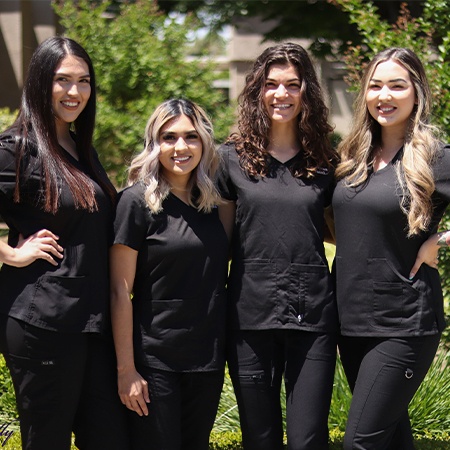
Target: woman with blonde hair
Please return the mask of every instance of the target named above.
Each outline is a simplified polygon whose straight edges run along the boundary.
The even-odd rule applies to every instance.
[[[437,267],[437,252],[440,246],[446,246],[447,233],[435,234],[450,199],[450,148],[440,142],[436,128],[430,124],[431,95],[423,65],[411,49],[391,48],[377,54],[365,69],[361,89],[355,103],[355,116],[352,129],[340,145],[341,162],[336,171],[338,181],[333,198],[337,245],[336,254],[337,295],[341,335],[339,345],[341,357],[353,395],[344,442],[344,449],[414,449],[414,444],[408,414],[408,404],[426,375],[437,349],[441,333],[445,327],[442,294]]]
[[[131,162],[128,187],[120,194],[115,222],[115,238],[111,253],[112,317],[118,367],[119,396],[130,412],[132,449],[179,450],[208,450],[209,436],[216,414],[223,382],[225,317],[225,283],[227,268],[228,240],[215,208],[221,200],[212,181],[218,164],[211,123],[202,109],[188,100],[172,99],[161,104],[151,116],[146,127],[144,151]]]

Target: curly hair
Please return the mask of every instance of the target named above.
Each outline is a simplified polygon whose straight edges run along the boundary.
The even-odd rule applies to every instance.
[[[214,206],[222,202],[214,184],[213,179],[219,164],[218,156],[215,146],[212,124],[203,109],[191,101],[184,99],[170,99],[159,105],[148,120],[145,131],[144,150],[133,159],[129,168],[128,184],[131,185],[141,181],[146,187],[145,194],[146,202],[152,212],[156,214],[163,209],[162,205],[164,200],[170,193],[171,185],[163,174],[159,160],[160,150],[160,134],[162,127],[170,121],[184,115],[189,118],[200,137],[202,142],[202,154],[200,162],[191,174],[187,187],[189,191],[189,204],[201,211],[210,212]]]
[[[246,75],[246,84],[239,98],[240,109],[238,123],[239,133],[234,133],[228,138],[228,142],[233,142],[239,155],[241,167],[252,177],[267,176],[270,170],[270,156],[267,150],[271,127],[271,121],[263,102],[264,86],[271,66],[275,64],[292,65],[296,70],[301,81],[301,111],[298,117],[298,140],[300,144],[303,158],[294,163],[291,170],[294,177],[313,177],[320,168],[330,168],[337,159],[328,137],[332,130],[328,122],[328,110],[323,100],[322,91],[310,57],[304,48],[297,44],[291,43],[284,43],[266,49],[256,60],[251,71]]]
[[[347,186],[353,187],[361,185],[367,181],[370,169],[373,164],[376,150],[381,144],[381,125],[370,115],[366,103],[366,95],[370,81],[376,68],[379,64],[390,60],[396,62],[408,71],[415,91],[416,103],[410,117],[404,140],[404,144],[402,156],[394,165],[401,194],[400,206],[408,221],[408,236],[416,235],[423,231],[427,230],[431,220],[433,207],[431,197],[435,187],[432,169],[432,164],[440,148],[440,142],[438,136],[438,129],[429,123],[430,119],[432,102],[430,89],[423,65],[415,53],[408,48],[389,48],[377,54],[366,67],[361,82],[361,89],[355,101],[354,110],[354,117],[352,129],[339,145],[338,150],[341,160],[336,170],[336,178],[345,180]]]

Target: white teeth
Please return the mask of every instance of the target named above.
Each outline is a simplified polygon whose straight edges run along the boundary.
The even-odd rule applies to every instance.
[[[65,102],[61,102],[65,105],[70,107],[74,107],[78,105],[78,103],[76,102],[71,102],[67,101]]]
[[[274,104],[273,107],[279,109],[286,109],[290,107],[292,105],[286,104]]]
[[[379,109],[383,112],[385,113],[393,111],[395,109],[392,107],[380,107]]]
[[[184,157],[175,157],[173,158],[175,161],[182,162],[189,160],[191,158],[188,156]]]

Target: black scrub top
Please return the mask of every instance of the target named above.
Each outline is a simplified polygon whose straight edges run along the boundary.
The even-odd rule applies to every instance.
[[[163,201],[163,211],[154,215],[144,201],[145,186],[139,182],[120,193],[114,225],[115,233],[114,244],[122,244],[138,251],[136,272],[133,288],[133,327],[135,360],[136,364],[163,370],[178,372],[195,372],[221,370],[224,366],[224,344],[226,304],[225,287],[227,268],[228,240],[215,207],[211,213],[203,213],[171,194]]]
[[[108,197],[97,183],[93,181],[98,210],[93,212],[75,208],[74,200],[68,186],[60,182],[60,205],[56,214],[45,212],[38,202],[38,197],[43,188],[41,167],[34,147],[31,143],[28,149],[23,171],[24,181],[21,187],[20,204],[13,201],[16,177],[15,160],[15,137],[10,135],[1,135],[0,140],[0,214],[9,228],[8,244],[15,248],[20,234],[27,237],[44,228],[49,230],[59,236],[59,244],[64,248],[62,260],[55,258],[59,265],[54,266],[40,258],[26,267],[18,268],[3,264],[0,273],[0,313],[7,315],[35,326],[53,331],[70,332],[100,332],[109,327],[109,294],[108,253],[112,235],[112,205]],[[68,162],[89,175],[83,165],[67,153]],[[100,163],[96,157],[96,170],[106,178]]]
[[[238,155],[233,144],[225,144],[220,149],[222,163],[219,190],[224,198],[236,202],[236,215],[232,246],[232,260],[228,285],[229,310],[231,325],[234,329],[248,330],[287,329],[320,332],[331,332],[337,330],[337,315],[333,288],[324,249],[324,209],[331,201],[333,174],[326,169],[322,169],[313,179],[297,178],[292,175],[289,169],[299,155],[284,163],[272,158],[270,175],[256,179],[249,178],[240,166]]]
[[[433,214],[429,231],[407,238],[407,218],[400,208],[400,192],[394,166],[402,155],[402,149],[387,166],[375,172],[371,171],[367,182],[355,188],[348,187],[342,179],[337,183],[332,202],[334,213],[337,245],[336,256],[337,300],[342,334],[347,336],[404,337],[436,334],[445,328],[442,292],[438,271],[423,263],[413,280],[409,280],[409,274],[415,262],[419,248],[426,239],[435,232],[450,200],[450,147],[446,146],[434,164],[435,191],[432,196]]]

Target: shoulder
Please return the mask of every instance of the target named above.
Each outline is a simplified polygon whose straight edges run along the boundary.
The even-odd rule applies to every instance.
[[[223,158],[229,158],[231,154],[232,155],[237,155],[236,148],[236,146],[234,142],[227,142],[219,146],[218,151],[219,155]]]
[[[0,148],[3,152],[5,149],[9,151],[15,151],[16,146],[18,141],[20,140],[20,136],[17,135],[14,131],[15,130],[9,130],[0,134]]]
[[[149,208],[146,204],[144,195],[145,191],[145,186],[141,183],[137,183],[125,188],[119,192],[116,209],[115,226],[116,231],[120,229],[125,229],[146,227],[152,216]]]
[[[450,159],[450,144],[445,143],[441,143],[440,147],[438,148],[437,155],[437,160],[444,158],[448,159],[449,157]]]
[[[25,138],[25,152],[31,156],[37,157],[38,152],[38,148],[34,134],[30,133],[26,138],[20,133],[18,129],[14,128],[11,128],[0,134],[0,150],[4,152],[8,152],[14,154],[16,154],[18,148],[24,141]]]
[[[14,165],[15,167],[16,151],[16,145],[18,137],[13,133],[8,132],[0,134],[0,166],[3,168],[8,167]]]
[[[227,166],[231,163],[235,163],[239,164],[239,159],[240,161],[239,155],[237,151],[236,144],[235,142],[226,142],[219,147],[218,151],[220,159],[222,163],[223,164]]]
[[[133,202],[134,203],[138,202],[139,203],[143,203],[144,201],[145,186],[139,182],[125,188],[119,192],[118,197],[118,203],[129,203]]]
[[[438,149],[436,153],[436,155],[433,162],[433,166],[434,170],[440,171],[444,169],[448,171],[450,171],[450,144],[448,144],[442,143]]]

